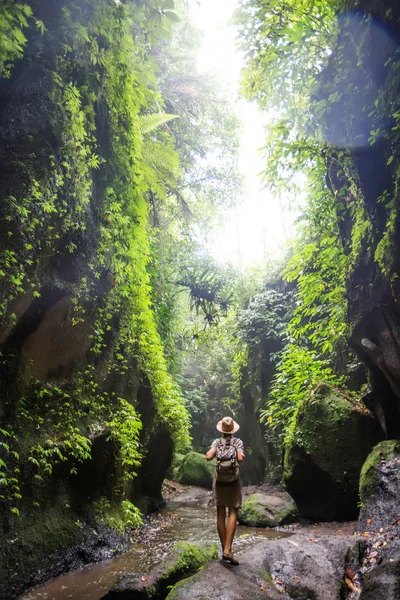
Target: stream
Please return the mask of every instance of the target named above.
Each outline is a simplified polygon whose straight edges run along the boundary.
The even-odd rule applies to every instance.
[[[216,509],[211,506],[181,501],[170,501],[162,513],[164,525],[158,528],[153,536],[145,540],[133,543],[131,547],[126,553],[106,562],[91,565],[57,578],[24,593],[18,600],[61,600],[72,598],[83,600],[98,600],[108,591],[119,576],[131,573],[137,573],[145,575],[160,563],[177,541],[219,543],[216,528]],[[274,529],[254,528],[238,525],[234,542],[234,553],[238,556],[262,538],[275,538],[293,535],[288,532],[278,531]]]

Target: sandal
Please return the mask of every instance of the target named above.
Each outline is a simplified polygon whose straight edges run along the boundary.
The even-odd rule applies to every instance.
[[[231,563],[231,564],[236,566],[239,565],[239,561],[238,560],[234,558],[233,554],[229,554],[223,553],[222,558],[222,559]]]

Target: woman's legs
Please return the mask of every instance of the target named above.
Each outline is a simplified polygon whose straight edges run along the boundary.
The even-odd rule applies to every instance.
[[[225,546],[226,542],[226,526],[225,522],[226,518],[226,507],[222,506],[217,506],[217,528],[219,536],[221,543],[223,553],[224,551]]]
[[[225,530],[225,535],[224,554],[231,555],[232,553],[231,546],[232,548],[232,543],[236,528],[237,519],[237,515],[238,509],[230,506],[228,518]],[[221,541],[222,543],[222,538]]]
[[[228,518],[226,523],[226,507],[221,506],[217,506],[217,528],[222,547],[223,555],[227,557],[231,557],[232,564],[239,564],[233,556],[231,547],[232,547],[233,538],[235,533],[237,520],[237,513],[238,509],[233,507],[229,507]]]

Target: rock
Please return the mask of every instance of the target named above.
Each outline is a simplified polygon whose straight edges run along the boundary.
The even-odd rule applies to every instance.
[[[205,488],[194,486],[183,486],[175,482],[173,483],[177,486],[177,490],[171,490],[171,492],[167,492],[167,502],[173,501],[177,501],[180,503],[190,504],[194,504],[206,506],[212,503],[212,491]]]
[[[375,446],[367,458],[362,468],[360,478],[360,498],[362,505],[359,521],[365,527],[368,523],[368,529],[376,530],[388,525],[400,517],[399,507],[400,491],[400,440],[391,440],[382,442]]]
[[[287,594],[286,598],[297,600],[331,600],[343,597],[344,577],[344,570],[347,565],[354,570],[359,566],[361,550],[367,543],[363,540],[350,536],[316,536],[296,535],[292,537],[272,540],[258,544],[246,554],[246,562],[273,582],[279,591]]]
[[[214,472],[214,464],[207,461],[204,455],[192,451],[187,454],[179,466],[176,473],[176,478],[179,483],[190,485],[194,485],[211,489]]]
[[[132,574],[122,577],[118,581],[103,598],[109,600],[116,598],[127,599],[144,600],[157,597],[162,598],[166,597],[168,588],[175,584],[182,579],[196,573],[199,569],[212,560],[217,559],[217,548],[216,544],[203,548],[197,545],[186,542],[182,542],[175,545],[172,551],[157,569],[145,576],[142,574]]]
[[[297,509],[295,504],[288,494],[282,493],[279,495],[269,495],[258,492],[252,495],[245,500],[242,507],[239,512],[238,517],[239,523],[254,527],[274,527],[294,522],[298,515]]]
[[[7,547],[10,543],[7,539],[0,549],[0,600],[16,600],[28,588],[38,585],[72,571],[76,571],[91,563],[107,561],[128,550],[130,546],[130,537],[127,533],[119,534],[106,525],[73,522],[73,515],[68,515],[69,510],[60,511],[57,506],[48,509],[47,516],[36,520],[32,518],[31,523],[21,527],[21,534],[14,538],[13,546],[17,546],[15,555],[10,556]],[[43,549],[47,551],[46,555]]]
[[[254,572],[253,579],[248,577],[249,573],[247,566],[243,569],[241,566],[235,567],[221,563],[212,563],[203,570],[189,579],[179,582],[171,591],[167,597],[170,600],[187,600],[188,598],[202,600],[242,600],[246,599],[257,600],[281,600],[281,595],[272,586],[258,577]]]
[[[167,473],[167,476],[169,479],[176,480],[177,472],[178,474],[178,469],[180,465],[185,457],[185,454],[178,453],[174,453],[173,456],[172,461]]]
[[[374,523],[374,519],[368,519],[367,526],[369,531],[367,547],[363,557],[362,574],[362,592],[358,600],[398,600],[400,596],[400,523],[398,518],[382,527],[378,528]],[[388,515],[387,521],[392,520],[392,515]],[[372,526],[376,529],[375,533],[372,529]]]
[[[303,535],[297,535],[291,537],[266,541],[257,544],[240,559],[240,565],[236,567],[220,563],[213,563],[189,579],[179,582],[168,595],[168,600],[184,600],[188,598],[203,600],[236,600],[251,599],[278,600],[282,598],[289,600],[332,600],[344,596],[344,574],[346,565],[353,570],[360,566],[360,556],[366,544],[365,540],[351,536],[332,536],[310,537]]]
[[[372,280],[366,283],[366,293],[350,294],[350,302],[353,306],[352,320],[355,324],[350,340],[350,344],[363,362],[368,373],[369,391],[365,398],[366,403],[380,424],[387,440],[400,437],[400,372],[398,324],[399,324],[399,309],[396,297],[399,293],[399,282],[388,285],[388,281],[383,281],[376,277],[374,272],[371,268],[368,273]],[[360,278],[348,283],[357,288],[360,284]]]
[[[161,485],[172,458],[173,442],[170,433],[177,415],[183,414],[176,393],[169,394],[169,376],[165,370],[162,346],[154,320],[154,334],[138,349],[136,333],[148,335],[147,325],[139,325],[143,307],[149,324],[155,317],[148,303],[150,290],[143,286],[141,300],[134,302],[132,293],[122,292],[111,266],[119,251],[116,246],[102,243],[104,232],[115,227],[104,220],[112,181],[126,180],[126,164],[122,161],[115,171],[104,176],[92,164],[82,172],[83,141],[75,147],[66,131],[76,119],[55,93],[55,77],[69,85],[68,61],[76,59],[65,54],[64,9],[62,3],[35,3],[35,17],[45,23],[43,31],[31,28],[22,56],[8,78],[0,77],[0,186],[1,196],[0,241],[3,269],[0,280],[0,350],[1,354],[0,389],[1,453],[9,446],[6,458],[7,483],[3,477],[0,496],[0,597],[10,599],[21,590],[42,580],[41,570],[49,577],[59,575],[75,565],[65,557],[74,556],[76,544],[81,544],[78,566],[104,557],[102,552],[93,554],[85,543],[83,522],[93,521],[93,502],[106,496],[120,512],[123,498],[152,511],[161,504]],[[114,155],[111,142],[113,122],[104,96],[95,100],[92,92],[97,88],[96,75],[85,73],[77,85],[88,101],[82,131],[93,123],[92,141],[103,161]],[[113,423],[120,413],[120,398],[133,406],[142,425],[139,440],[135,440],[135,424],[130,435],[128,420],[123,420],[127,436],[113,435],[106,424]],[[126,275],[124,286],[139,285],[150,273],[145,254],[139,252],[134,279]],[[128,220],[147,241],[146,220],[130,212]],[[93,0],[93,26],[104,21]],[[71,17],[71,27],[78,26],[83,15],[77,10]],[[140,468],[132,457],[137,446],[143,458]],[[119,26],[130,22],[126,15],[118,19]],[[134,118],[140,118],[139,95]],[[120,101],[132,107],[130,97]],[[50,558],[59,551],[61,560]],[[138,477],[130,479],[133,469]]]
[[[377,566],[369,573],[365,575],[362,592],[358,600],[397,600],[400,596],[400,560],[397,560],[392,563],[387,563]]]
[[[74,362],[84,357],[92,344],[91,334],[94,325],[87,319],[83,319],[77,323],[74,322],[73,302],[70,297],[63,297],[46,312],[37,329],[25,339],[21,349],[21,364],[26,378],[32,378],[42,381],[51,376],[64,377],[68,375]]]
[[[283,484],[285,488],[295,501],[301,514],[315,520],[351,520],[358,517],[358,497],[359,477],[362,466],[372,447],[382,439],[382,432],[377,423],[360,404],[351,400],[343,393],[322,383],[299,407],[294,416],[285,444]]]
[[[152,433],[147,442],[147,451],[143,461],[138,471],[138,476],[134,483],[134,496],[133,501],[145,512],[156,512],[164,503],[162,496],[162,485],[171,461],[173,453],[173,442],[170,434],[164,423],[154,423],[152,429]],[[148,407],[153,400],[153,398],[148,387],[143,398],[139,388],[138,397],[139,401],[138,406],[141,411],[141,414],[145,415],[144,403],[147,402]],[[143,418],[143,423],[146,428],[150,422]]]

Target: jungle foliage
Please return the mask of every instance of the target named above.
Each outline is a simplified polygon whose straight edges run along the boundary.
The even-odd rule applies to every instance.
[[[385,31],[386,23],[395,28],[399,18],[390,7],[379,12],[373,2],[354,3],[336,1],[242,0],[235,16],[247,62],[243,75],[243,92],[248,99],[255,100],[270,116],[265,150],[266,166],[264,181],[273,193],[290,192],[304,199],[298,226],[298,236],[291,248],[289,260],[283,272],[284,279],[295,285],[295,307],[288,329],[287,344],[278,359],[277,370],[263,416],[274,427],[286,429],[295,408],[319,380],[343,386],[357,365],[346,342],[352,329],[348,314],[348,300],[355,271],[368,265],[373,275],[366,294],[385,277],[397,278],[392,249],[394,241],[398,174],[391,166],[396,160],[398,101],[394,91],[397,87],[399,56],[396,45]],[[368,175],[364,169],[376,169],[375,184],[366,185]],[[306,175],[306,183],[299,186],[299,173]],[[384,151],[386,166],[377,156]]]
[[[343,365],[334,360],[347,345],[346,299],[345,294],[346,258],[337,221],[335,200],[326,184],[326,168],[320,142],[321,132],[316,130],[314,109],[310,100],[321,72],[327,64],[337,26],[335,19],[336,2],[305,2],[243,0],[235,15],[243,51],[247,59],[247,66],[243,69],[242,92],[247,99],[256,101],[269,116],[267,143],[264,150],[266,169],[262,176],[265,185],[277,196],[284,193],[307,198],[301,209],[296,239],[292,241],[282,276],[291,292],[281,300],[287,319],[271,311],[268,315],[271,321],[266,327],[256,327],[262,339],[272,335],[278,322],[281,328],[278,334],[282,347],[271,355],[275,372],[272,385],[260,395],[266,404],[261,418],[279,432],[284,433],[297,404],[321,379],[337,384],[343,383]],[[261,353],[253,348],[253,364],[262,364]],[[299,184],[299,173],[306,175],[306,184]],[[248,310],[255,309],[254,300]],[[247,337],[251,329],[245,328]]]
[[[59,383],[21,380],[8,392],[2,414],[0,474],[1,500],[18,516],[22,497],[21,475],[40,481],[49,476],[57,464],[66,463],[73,476],[79,463],[90,458],[92,440],[104,431],[119,447],[123,479],[118,494],[127,507],[128,482],[135,476],[142,459],[141,441],[152,432],[142,432],[142,420],[134,401],[116,381],[129,381],[133,374],[150,384],[159,422],[166,425],[177,449],[189,446],[189,416],[176,379],[175,321],[179,314],[179,296],[185,305],[189,298],[208,320],[215,320],[214,307],[226,310],[229,299],[213,274],[200,274],[193,258],[199,252],[194,226],[213,220],[221,205],[235,202],[241,182],[234,165],[237,148],[238,122],[218,83],[195,76],[197,32],[189,22],[186,4],[169,0],[110,2],[106,0],[63,1],[51,6],[42,0],[20,3],[9,1],[0,3],[0,33],[7,44],[1,45],[0,68],[11,84],[30,59],[48,85],[44,129],[51,131],[52,141],[38,151],[27,152],[19,166],[25,175],[3,199],[2,211],[1,296],[1,309],[5,331],[11,331],[18,319],[14,311],[15,302],[27,294],[40,301],[44,274],[52,263],[70,255],[76,271],[67,288],[73,302],[73,324],[91,322],[91,344],[86,365],[75,371],[72,381]],[[2,356],[4,369],[12,369],[13,355]],[[187,50],[180,37],[186,36]]]
[[[203,245],[221,213],[240,198],[242,180],[236,169],[240,124],[218,82],[195,71],[200,37],[182,0],[61,0],[1,1],[0,7],[0,76],[8,94],[28,64],[36,64],[30,85],[41,100],[37,129],[20,138],[24,153],[6,164],[15,176],[5,179],[1,209],[0,304],[6,335],[19,323],[15,306],[24,298],[39,303],[53,267],[69,258],[75,272],[66,285],[73,304],[73,324],[91,323],[88,362],[76,369],[67,385],[54,381],[19,380],[16,394],[6,392],[0,432],[2,501],[17,516],[21,502],[21,470],[40,482],[63,462],[74,475],[78,464],[90,458],[93,437],[104,433],[117,444],[124,473],[119,494],[131,514],[127,489],[142,463],[145,432],[137,404],[128,395],[130,381],[150,387],[159,424],[166,425],[177,449],[189,448],[190,413],[197,447],[206,446],[222,407],[235,416],[241,414],[248,392],[254,401],[250,409],[269,426],[270,439],[280,444],[296,408],[317,383],[345,386],[356,363],[349,349],[351,284],[355,271],[371,266],[367,292],[385,280],[392,293],[399,272],[393,247],[398,219],[399,58],[397,47],[376,31],[372,4],[354,16],[355,3],[338,0],[242,0],[235,16],[247,65],[243,72],[242,93],[269,115],[263,182],[275,195],[291,194],[301,207],[296,238],[291,242],[286,259],[275,271],[245,275],[215,263]],[[384,175],[365,183],[365,164],[379,165]],[[15,356],[10,352],[0,357],[5,371],[15,377]],[[399,18],[389,8],[380,20],[398,24]],[[45,93],[34,86],[39,73]]]

